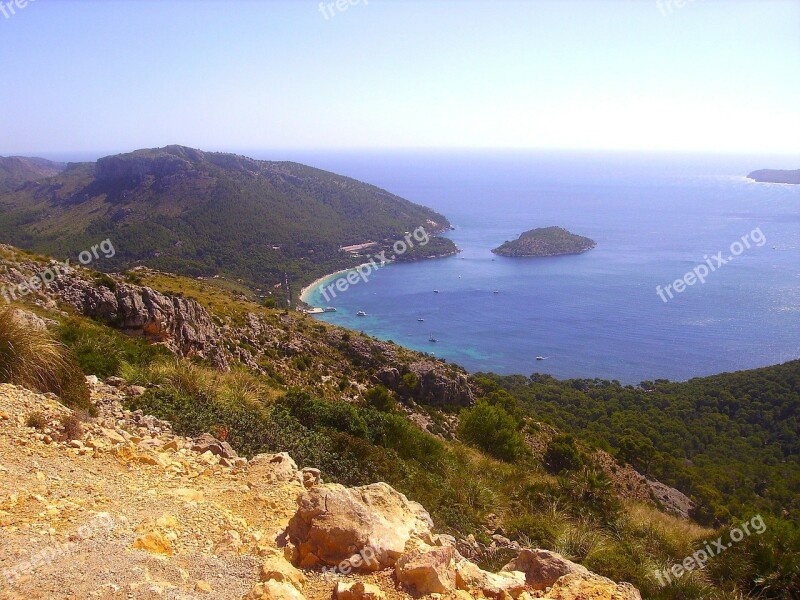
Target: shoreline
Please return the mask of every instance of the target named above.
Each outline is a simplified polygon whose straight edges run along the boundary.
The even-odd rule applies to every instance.
[[[363,262],[361,264],[325,275],[315,280],[302,288],[299,297],[299,301],[311,305],[307,301],[307,297],[313,288],[317,288],[321,285],[329,280],[358,269],[361,267],[374,264],[371,262]],[[379,264],[379,269],[394,263],[401,264],[406,264],[456,256],[462,251],[457,248],[454,252],[444,255],[430,256],[404,261],[400,260],[388,261]]]
[[[354,270],[362,266],[371,263],[363,263],[361,264],[350,268],[342,269],[332,273],[323,276],[313,281],[313,282],[302,288],[299,297],[300,301],[310,305],[306,299],[313,288],[317,288],[327,281],[336,277]]]

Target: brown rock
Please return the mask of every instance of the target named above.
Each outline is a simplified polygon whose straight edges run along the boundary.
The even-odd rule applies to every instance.
[[[339,582],[336,587],[335,596],[337,600],[382,600],[386,597],[384,592],[376,586],[368,583],[358,582],[353,583]]]
[[[305,600],[305,596],[289,583],[281,582],[272,580],[257,584],[242,600]]]
[[[545,597],[552,600],[643,600],[637,588],[627,583],[618,584],[604,577],[591,573],[587,574],[571,573],[559,579]]]
[[[228,459],[234,459],[239,456],[227,442],[220,441],[211,435],[207,433],[198,437],[193,440],[191,450],[203,454],[210,451],[213,455]]]
[[[309,489],[317,485],[322,483],[321,472],[319,469],[311,468],[304,468],[301,472],[304,487]]]
[[[497,574],[491,573],[483,570],[473,563],[465,560],[456,565],[456,583],[458,588],[466,591],[479,590],[486,596],[492,598],[499,598],[506,594],[516,599],[525,589],[526,582],[524,573],[517,571],[502,571]]]
[[[257,483],[266,483],[271,484],[295,481],[302,484],[302,478],[295,462],[286,452],[277,454],[261,454],[254,457],[248,463],[247,468],[248,480]]]
[[[360,569],[374,570],[393,565],[404,552],[408,541],[413,538],[429,541],[433,524],[427,512],[417,502],[412,502],[384,482],[356,488],[347,488],[338,484],[323,484],[305,491],[298,500],[298,509],[287,527],[285,538],[297,547],[299,564],[306,566],[313,564],[336,565],[360,553],[365,558]]]
[[[524,572],[527,584],[538,590],[542,590],[553,585],[562,576],[574,573],[585,575],[590,575],[589,571],[584,567],[568,560],[556,553],[539,549],[523,549],[516,558],[503,567],[502,571],[508,572],[519,571]]]
[[[424,547],[401,556],[396,565],[396,572],[398,580],[417,594],[424,595],[435,593],[442,594],[456,589],[456,563],[461,557],[453,547],[448,546],[434,548]]]
[[[169,541],[164,538],[160,533],[154,532],[152,533],[148,533],[137,538],[131,548],[143,550],[158,555],[172,555],[172,550]]]
[[[261,581],[265,582],[270,580],[283,583],[288,583],[293,586],[299,591],[303,591],[306,579],[302,572],[289,563],[279,551],[276,549],[269,552],[266,557],[260,571],[260,575]]]

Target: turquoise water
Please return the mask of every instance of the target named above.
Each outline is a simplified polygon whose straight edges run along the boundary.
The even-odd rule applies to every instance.
[[[457,229],[449,234],[463,252],[457,257],[411,264],[393,264],[329,302],[312,293],[311,304],[335,306],[339,311],[319,318],[454,361],[473,371],[531,374],[538,371],[562,378],[597,377],[631,383],[660,378],[675,380],[778,363],[800,356],[800,186],[754,184],[742,176],[758,167],[797,168],[800,157],[729,157],[545,153],[407,153],[300,155],[291,158],[366,181],[445,213]],[[493,256],[490,249],[530,228],[557,225],[598,241],[597,248],[583,255],[552,258],[512,259]],[[767,242],[750,248],[665,304],[656,292],[720,251],[728,258],[731,244],[757,229]],[[369,317],[355,316],[362,309]]]

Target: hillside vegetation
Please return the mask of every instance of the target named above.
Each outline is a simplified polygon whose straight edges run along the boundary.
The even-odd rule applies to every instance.
[[[27,183],[40,181],[56,175],[64,170],[67,164],[55,162],[40,158],[14,157],[0,157],[0,193],[16,189]]]
[[[511,393],[533,418],[543,421],[588,443],[608,450],[646,475],[678,488],[695,498],[698,504],[694,517],[707,524],[717,524],[762,511],[800,521],[800,389],[800,360],[772,367],[695,379],[680,383],[664,381],[644,382],[637,387],[599,380],[558,381],[547,375],[534,375],[530,377],[485,375],[483,381],[488,388],[495,386]]]
[[[15,245],[75,261],[79,253],[108,238],[117,250],[113,260],[98,261],[95,268],[120,271],[142,264],[166,271],[195,276],[227,276],[265,294],[288,281],[295,298],[300,287],[321,275],[359,264],[359,259],[340,251],[340,247],[368,242],[390,243],[421,226],[431,235],[451,228],[444,216],[371,185],[295,163],[259,161],[231,154],[207,153],[178,145],[103,158],[96,163],[73,164],[55,177],[0,195],[0,238]],[[449,255],[456,250],[451,240],[439,239],[424,255]],[[284,288],[278,297],[282,303],[290,292]]]

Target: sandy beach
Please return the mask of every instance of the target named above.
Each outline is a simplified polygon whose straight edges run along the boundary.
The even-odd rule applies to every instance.
[[[300,300],[308,304],[307,297],[311,292],[311,291],[331,279],[337,278],[342,275],[354,270],[358,268],[358,266],[346,269],[343,269],[321,277],[302,289],[300,295]]]

